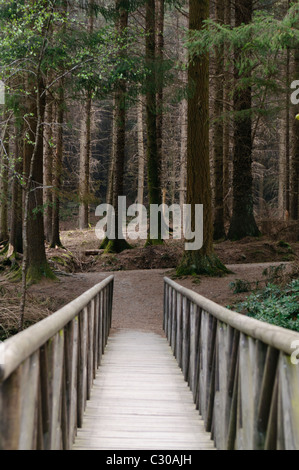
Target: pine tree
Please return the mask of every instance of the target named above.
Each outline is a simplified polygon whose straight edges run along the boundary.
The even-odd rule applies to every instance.
[[[194,213],[195,204],[203,204],[203,247],[199,250],[186,250],[177,271],[178,275],[187,274],[204,274],[213,275],[228,272],[213,251],[213,234],[211,190],[210,177],[209,146],[209,61],[208,54],[198,54],[191,58],[188,70],[188,81],[191,92],[188,101],[188,128],[187,151],[187,204],[191,205],[193,212],[193,231],[194,229]],[[202,28],[204,20],[209,17],[209,0],[190,0],[189,31],[198,31]]]
[[[259,236],[259,231],[254,217],[253,208],[253,189],[252,166],[252,120],[251,116],[252,100],[251,94],[252,92],[251,85],[239,87],[240,80],[239,69],[235,67],[234,111],[244,114],[235,115],[234,130],[233,176],[233,213],[228,234],[228,238],[232,240],[237,240],[247,236]],[[235,25],[237,27],[243,24],[249,24],[252,19],[253,4],[252,0],[235,0]],[[239,63],[240,51],[237,47],[235,50],[235,62]],[[248,79],[251,72],[247,72],[241,79]]]

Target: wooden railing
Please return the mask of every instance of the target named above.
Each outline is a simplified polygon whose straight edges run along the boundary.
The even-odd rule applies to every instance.
[[[218,449],[299,449],[299,365],[296,359],[299,345],[299,334],[295,332],[259,321],[231,311],[218,305],[194,292],[181,286],[165,277],[164,296],[164,329],[175,356],[193,393],[194,402],[203,418],[206,430],[210,432]]]
[[[55,449],[70,449],[73,443],[77,427],[81,427],[86,402],[89,398],[93,381],[106,345],[111,323],[113,288],[113,275],[106,279],[55,313],[1,344],[0,364],[0,449],[8,450]]]

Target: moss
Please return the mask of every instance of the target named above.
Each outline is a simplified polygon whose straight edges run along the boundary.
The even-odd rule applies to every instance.
[[[131,249],[132,248],[131,244],[130,246],[126,240],[119,239],[121,240],[118,239],[114,240],[108,240],[108,241],[104,250],[104,253],[119,253],[127,249]]]
[[[282,240],[280,240],[277,244],[278,247],[287,248],[291,249],[291,248],[290,244]]]
[[[109,240],[106,236],[105,238],[101,243],[99,249],[105,249],[107,247]]]
[[[186,252],[181,263],[178,267],[176,271],[177,275],[180,276],[191,275],[195,276],[199,275],[218,276],[222,276],[231,273],[215,254],[207,255],[196,255],[192,252]]]
[[[163,245],[164,241],[161,239],[152,239],[148,238],[145,244],[145,247],[150,246],[152,246]]]
[[[57,280],[57,278],[50,268],[47,262],[44,265],[40,266],[32,266],[28,268],[26,277],[28,285],[35,284],[33,283],[37,283],[43,278],[44,278],[52,280]]]

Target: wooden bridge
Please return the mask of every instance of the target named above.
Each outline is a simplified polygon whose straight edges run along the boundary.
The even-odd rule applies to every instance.
[[[182,449],[299,449],[299,365],[297,361],[299,345],[299,334],[246,317],[228,310],[166,278],[164,290],[164,329],[167,339],[153,333],[123,330],[110,335],[114,277],[110,276],[53,315],[4,342],[0,346],[0,448],[5,450],[26,449]]]

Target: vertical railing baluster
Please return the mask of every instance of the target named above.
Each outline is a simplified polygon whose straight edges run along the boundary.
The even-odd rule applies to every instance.
[[[182,362],[182,369],[184,376],[185,381],[188,382],[189,376],[190,346],[190,300],[184,297],[183,308],[183,339]]]
[[[103,347],[103,292],[102,290],[99,294],[99,314],[98,333],[98,362],[99,366],[101,364]]]
[[[176,291],[177,290],[173,289],[172,296],[172,315],[171,334],[171,345],[174,356],[175,354],[175,350],[176,334],[177,314],[177,298]]]
[[[86,399],[87,389],[87,360],[88,338],[88,324],[87,326],[88,318],[88,310],[86,306],[79,316],[79,358],[78,381],[78,406],[77,404],[78,411],[77,413],[78,427],[82,427],[84,410],[85,410]]]
[[[102,330],[102,354],[104,354],[106,343],[106,328],[107,314],[106,310],[107,306],[107,302],[106,298],[107,296],[107,292],[105,288],[103,291],[103,312],[102,323],[103,321]]]

